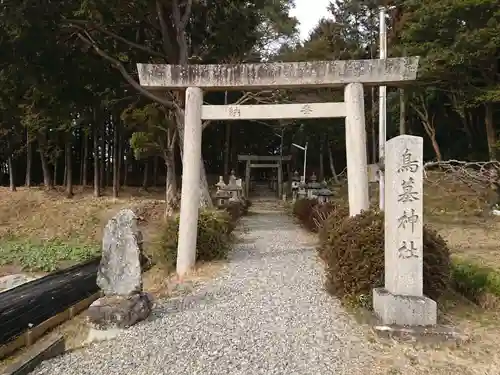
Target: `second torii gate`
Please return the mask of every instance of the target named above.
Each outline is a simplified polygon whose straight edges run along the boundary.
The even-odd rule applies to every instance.
[[[278,197],[281,198],[281,194],[283,194],[283,174],[282,163],[291,161],[291,155],[281,156],[276,156],[268,155],[264,156],[254,155],[238,155],[238,161],[246,161],[245,178],[245,189],[246,197],[249,198],[250,182],[251,172],[252,168],[277,168],[278,190]],[[264,164],[258,163],[262,161],[273,162]]]

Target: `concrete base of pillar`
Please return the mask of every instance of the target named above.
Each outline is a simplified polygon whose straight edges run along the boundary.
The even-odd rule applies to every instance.
[[[435,301],[425,296],[420,297],[397,295],[391,293],[384,288],[375,288],[373,291],[373,306],[375,314],[380,318],[382,324],[389,325],[412,326],[432,326],[437,324],[437,305]]]

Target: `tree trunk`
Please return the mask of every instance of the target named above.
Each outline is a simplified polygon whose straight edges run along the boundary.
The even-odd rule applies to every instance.
[[[437,161],[440,162],[442,161],[442,154],[441,154],[439,145],[436,139],[435,133],[431,134],[433,135],[429,134],[434,151],[436,155]]]
[[[436,138],[436,134],[433,122],[432,120],[427,120],[421,119],[425,130],[428,135],[430,140],[438,162],[442,161],[442,156],[439,145]]]
[[[84,187],[83,180],[83,172],[84,164],[83,166],[84,156],[83,158],[84,152],[84,144],[85,134],[82,128],[79,132],[80,136],[79,143],[81,146],[80,155],[79,153],[80,160],[79,164],[80,168],[79,173],[79,182],[80,186]]]
[[[44,185],[46,189],[52,189],[53,187],[53,182],[51,176],[48,160],[46,154],[46,149],[45,147],[46,145],[42,136],[40,136],[38,141],[39,145],[39,152],[40,156],[43,175]]]
[[[66,194],[69,199],[73,196],[72,165],[72,146],[71,133],[70,131],[67,135],[65,147],[65,159],[66,181]]]
[[[493,118],[493,103],[485,103],[485,122],[487,138],[489,157],[491,161],[497,160],[496,150],[497,144],[497,140]]]
[[[173,152],[167,152],[164,156],[165,163],[166,169],[166,203],[165,216],[167,217],[172,216],[175,211],[178,207],[178,196],[176,176],[175,160]]]
[[[158,156],[154,156],[153,165],[153,179],[152,186],[155,187],[157,186],[158,176]]]
[[[320,140],[319,155],[319,181],[323,181],[325,176],[324,171],[324,162],[323,158],[324,150],[324,140],[322,139]]]
[[[339,184],[339,180],[335,169],[332,151],[330,145],[328,145],[327,150],[328,148],[329,163],[332,176],[336,184]]]
[[[106,170],[106,159],[107,161],[106,149],[105,128],[106,124],[104,120],[101,126],[99,134],[100,136],[99,142],[100,140],[99,155],[99,163],[100,171],[99,169],[100,176],[100,180],[99,178],[101,189],[104,189],[106,186],[106,178],[105,180],[106,174],[105,176]]]
[[[112,132],[112,126],[110,122],[106,134],[106,146],[107,150],[106,155],[106,186],[112,186],[113,170],[112,162],[113,163],[114,163],[113,156],[113,149],[114,145],[112,145],[112,139],[110,136]]]
[[[83,151],[82,170],[82,174],[81,179],[82,183],[81,183],[83,187],[86,187],[88,183],[88,158],[89,140],[89,136],[84,130],[83,134],[84,138],[83,147]]]
[[[32,157],[32,144],[27,131],[26,145],[27,143],[26,156],[26,171],[25,182],[25,186],[29,188],[31,185],[31,177]]]
[[[410,102],[410,105],[415,111],[419,117],[426,133],[428,135],[432,145],[438,162],[442,161],[442,156],[439,145],[436,138],[436,134],[434,120],[435,115],[430,115],[428,111],[427,105],[423,93],[418,98],[417,102],[421,103],[418,105],[414,103]]]
[[[406,134],[406,105],[405,92],[403,88],[400,88],[399,91],[400,106],[399,127],[399,134],[402,135]]]
[[[66,147],[66,141],[65,139],[64,150],[64,164],[63,177],[63,181],[62,186],[66,186],[67,184],[67,166]]]
[[[100,176],[100,170],[99,135],[99,125],[97,121],[96,122],[98,116],[94,115],[93,136],[93,145],[94,177],[94,197],[101,197]]]
[[[149,165],[149,161],[147,158],[144,162],[143,179],[142,184],[142,188],[145,190],[149,189],[148,188],[148,179]]]
[[[114,126],[113,143],[112,147],[113,153],[112,162],[113,172],[112,181],[112,194],[113,198],[118,198],[119,182],[120,178],[119,177],[119,148],[118,144],[119,138],[119,123],[115,121]]]
[[[57,162],[57,158],[56,158],[53,165],[53,182],[54,186],[57,186],[58,166]]]
[[[120,130],[118,140],[118,158],[117,156],[118,180],[117,182],[118,186],[118,190],[120,190],[121,186],[122,177],[123,157],[124,148],[123,145],[124,144],[123,139],[123,134]]]
[[[12,154],[9,154],[8,159],[9,179],[9,183],[10,191],[15,192],[16,190],[15,179],[14,175],[13,160]]]

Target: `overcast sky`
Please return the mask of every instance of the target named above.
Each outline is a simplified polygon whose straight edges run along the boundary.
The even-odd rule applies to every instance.
[[[299,27],[301,39],[306,39],[311,31],[312,31],[317,24],[320,19],[328,16],[327,7],[331,0],[296,0],[296,8],[292,10],[291,15],[297,17],[300,23]]]

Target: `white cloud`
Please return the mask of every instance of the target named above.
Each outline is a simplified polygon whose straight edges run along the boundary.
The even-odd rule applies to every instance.
[[[296,0],[296,7],[291,11],[291,15],[296,17],[300,23],[299,28],[300,32],[300,36],[302,40],[306,39],[317,24],[321,18],[328,18],[331,16],[327,10],[330,0]]]

